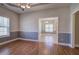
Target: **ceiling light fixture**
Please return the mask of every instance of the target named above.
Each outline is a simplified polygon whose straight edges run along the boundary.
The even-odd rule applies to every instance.
[[[30,4],[26,4],[26,8],[31,8],[31,5]]]
[[[17,5],[20,7],[24,9],[27,8],[31,8],[31,5],[28,3],[18,3]]]

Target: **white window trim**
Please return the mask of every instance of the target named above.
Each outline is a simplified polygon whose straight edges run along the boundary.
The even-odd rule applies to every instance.
[[[9,21],[9,27],[6,28],[8,28],[7,33],[7,35],[1,35],[0,38],[9,37],[10,35],[10,19],[6,17],[4,18],[7,18]],[[4,16],[0,16],[1,17],[2,17]]]

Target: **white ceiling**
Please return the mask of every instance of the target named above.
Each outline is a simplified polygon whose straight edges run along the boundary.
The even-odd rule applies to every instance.
[[[19,14],[24,13],[31,12],[40,10],[52,8],[57,8],[67,6],[71,5],[67,3],[52,3],[46,4],[42,3],[44,4],[41,3],[41,4],[28,9],[27,7],[23,12],[20,8],[9,6],[5,7],[17,13],[21,13]]]

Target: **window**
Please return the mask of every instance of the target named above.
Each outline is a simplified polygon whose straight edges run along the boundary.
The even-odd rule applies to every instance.
[[[0,37],[4,36],[8,36],[9,34],[9,18],[4,17],[0,16]]]
[[[45,32],[53,32],[53,24],[45,24]]]

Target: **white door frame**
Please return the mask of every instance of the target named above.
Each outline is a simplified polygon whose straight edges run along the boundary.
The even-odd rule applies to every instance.
[[[57,17],[51,17],[47,18],[39,18],[39,22],[37,23],[39,23],[38,30],[38,38],[40,42],[40,38],[41,28],[41,21],[44,20],[55,20],[56,18],[57,23],[58,23],[58,19],[60,18]],[[58,24],[57,25],[57,40],[56,44],[58,44]]]
[[[76,9],[72,12],[71,17],[71,47],[74,48],[75,48],[75,14],[78,10],[79,12],[79,9]]]

